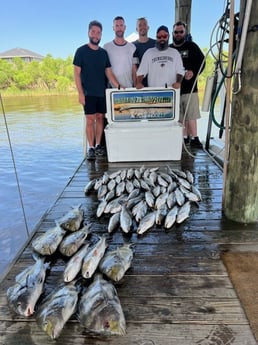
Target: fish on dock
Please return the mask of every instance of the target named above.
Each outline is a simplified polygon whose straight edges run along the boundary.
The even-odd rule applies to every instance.
[[[82,266],[83,260],[88,250],[89,244],[90,243],[85,243],[80,250],[73,255],[68,262],[65,267],[63,275],[64,281],[65,282],[70,282],[75,279],[77,275],[80,271]]]
[[[146,232],[148,230],[155,224],[156,218],[156,212],[154,211],[148,213],[141,219],[137,229],[137,234],[142,234]]]
[[[111,233],[120,226],[120,212],[116,212],[118,213],[115,213],[110,217],[108,225],[108,233]]]
[[[125,233],[129,233],[131,229],[132,225],[132,217],[129,210],[127,208],[125,204],[123,204],[121,209],[120,216],[120,226],[123,232]]]
[[[101,259],[104,255],[105,251],[108,246],[105,235],[103,235],[95,244],[90,247],[89,248],[83,260],[83,263],[81,269],[82,276],[87,279],[92,277],[98,266]]]
[[[74,254],[75,254],[85,241],[88,236],[90,233],[90,226],[86,224],[83,228],[75,232],[69,234],[63,238],[60,244],[58,250],[59,248],[60,253],[68,257],[70,257]]]
[[[90,284],[80,299],[78,306],[78,318],[81,325],[89,331],[97,334],[106,336],[115,335],[125,335],[126,331],[126,323],[122,307],[116,290],[113,284],[105,280],[102,276],[102,274],[96,274],[94,277],[94,281]]]
[[[75,312],[76,310],[78,300],[78,296],[80,289],[76,287],[75,282],[73,282],[60,287],[59,287],[51,293],[46,298],[39,307],[36,316],[36,320],[39,325],[48,336],[52,339],[57,339],[60,335],[66,323]]]
[[[133,250],[131,249],[132,245],[133,244],[125,244],[121,246],[115,249],[116,250],[107,251],[101,260],[99,266],[100,271],[104,274],[110,279],[115,282],[117,282],[121,280],[126,272],[131,266],[133,258]]]
[[[37,302],[43,291],[43,288],[46,276],[46,272],[49,267],[49,263],[45,263],[45,258],[37,257],[36,262],[32,265],[28,267],[16,276],[14,285],[8,288],[7,293],[7,300],[10,307],[13,310],[18,314],[27,317],[31,316],[34,312],[35,306]]]
[[[79,230],[84,216],[84,212],[80,205],[73,207],[72,210],[68,211],[65,215],[58,220],[58,222],[63,229],[73,232]]]
[[[63,229],[57,222],[55,227],[51,228],[44,233],[40,235],[35,239],[33,240],[32,245],[33,250],[41,255],[45,256],[46,255],[51,255],[56,252],[57,249],[59,245],[63,239],[67,231]]]
[[[179,208],[176,218],[176,222],[179,224],[183,222],[185,219],[189,217],[191,206],[190,201],[187,201],[184,205]]]
[[[164,225],[164,226],[166,229],[170,229],[174,224],[176,221],[177,216],[178,212],[178,206],[176,205],[174,205],[172,209],[168,212],[165,218]]]

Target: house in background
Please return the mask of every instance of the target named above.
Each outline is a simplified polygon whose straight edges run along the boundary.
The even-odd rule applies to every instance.
[[[41,55],[33,52],[29,50],[21,48],[16,48],[0,53],[0,59],[4,59],[10,62],[16,57],[20,57],[22,59],[27,62],[35,61],[42,61],[44,58],[45,57]]]

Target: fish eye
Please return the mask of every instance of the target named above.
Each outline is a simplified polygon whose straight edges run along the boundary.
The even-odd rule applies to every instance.
[[[107,321],[104,321],[104,328],[110,328],[110,326],[109,321],[105,320]]]

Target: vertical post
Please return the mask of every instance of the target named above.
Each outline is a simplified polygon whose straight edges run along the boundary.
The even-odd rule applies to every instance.
[[[191,10],[192,0],[175,0],[175,22],[180,20],[185,22],[187,26],[187,32],[190,33],[191,29]]]
[[[232,59],[234,35],[234,0],[230,0],[230,28],[229,37],[228,60],[228,65],[227,72],[226,87],[227,91],[226,96],[225,119],[225,141],[224,158],[223,177],[224,175],[223,182],[224,180],[222,204],[224,204],[225,185],[227,176],[228,159],[229,153],[229,142],[230,120],[230,114],[231,98],[232,70]]]
[[[229,159],[225,184],[224,212],[227,218],[242,223],[248,223],[257,222],[258,216],[258,196],[257,192],[258,184],[258,119],[257,115],[258,101],[257,91],[258,87],[257,73],[258,47],[257,43],[258,37],[257,23],[258,9],[258,1],[245,0],[247,4],[251,5],[250,18],[247,18],[248,22],[248,29],[244,51],[240,78],[241,86],[238,93],[233,95],[232,104],[232,115],[230,141]],[[245,5],[240,7],[245,9]],[[244,0],[242,0],[241,5],[244,3]]]

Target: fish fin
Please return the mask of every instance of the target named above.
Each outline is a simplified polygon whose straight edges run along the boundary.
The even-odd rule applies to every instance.
[[[79,209],[77,210],[81,209],[82,205],[82,203],[78,204],[74,206],[70,207],[73,209]]]

